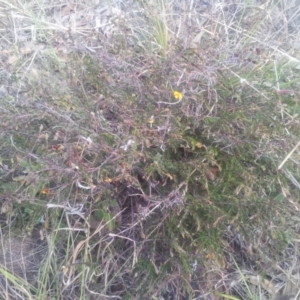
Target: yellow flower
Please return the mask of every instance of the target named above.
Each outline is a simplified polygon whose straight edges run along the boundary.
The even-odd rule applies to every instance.
[[[41,194],[46,195],[50,194],[50,189],[48,188],[44,188],[41,192]]]
[[[182,93],[181,93],[178,91],[174,91],[173,94],[175,99],[180,100],[182,100],[183,96]]]
[[[152,124],[155,122],[155,119],[153,115],[148,119],[147,123],[148,122],[151,128],[152,128]]]

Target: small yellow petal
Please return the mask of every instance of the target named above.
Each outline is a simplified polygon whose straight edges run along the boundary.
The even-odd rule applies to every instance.
[[[154,116],[152,116],[148,119],[148,123],[153,124],[155,120]]]
[[[40,192],[45,195],[51,194],[50,193],[50,189],[49,188],[45,188]]]
[[[174,91],[173,94],[175,99],[180,100],[183,98],[182,92],[181,94],[179,91]]]
[[[195,145],[196,147],[200,149],[201,148],[204,146],[199,142],[198,141]]]

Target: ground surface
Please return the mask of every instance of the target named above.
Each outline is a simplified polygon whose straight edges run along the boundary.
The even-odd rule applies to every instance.
[[[299,149],[300,5],[297,0],[241,1],[102,1],[0,1],[1,42],[0,99],[0,162],[1,246],[0,256],[1,298],[6,299],[269,299],[281,299],[281,295],[297,298],[299,278],[298,262],[299,220]]]

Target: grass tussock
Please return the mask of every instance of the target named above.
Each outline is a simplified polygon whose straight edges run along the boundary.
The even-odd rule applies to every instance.
[[[298,284],[289,285],[296,272],[299,198],[299,66],[299,8],[293,1],[244,1],[211,3],[203,1],[132,1],[121,3],[113,1],[51,2],[47,4],[34,1],[0,1],[1,12],[0,19],[7,29],[1,31],[2,62],[1,67],[0,193],[2,232],[7,233],[19,232],[48,249],[36,264],[34,278],[28,279],[5,264],[5,256],[1,261],[2,295],[10,299],[133,299],[229,299],[267,299],[279,293],[295,293]],[[275,282],[284,273],[284,290],[279,292]]]

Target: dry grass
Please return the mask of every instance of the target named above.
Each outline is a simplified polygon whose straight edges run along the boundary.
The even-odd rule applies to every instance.
[[[0,1],[1,40],[0,161],[0,199],[4,233],[22,230],[23,236],[41,227],[48,248],[35,283],[28,279],[28,288],[20,290],[20,282],[10,270],[3,295],[28,299],[168,299],[225,299],[232,296],[241,299],[267,299],[278,293],[276,280],[285,286],[283,293],[297,293],[297,282],[290,284],[294,280],[297,262],[299,175],[299,32],[300,14],[297,1],[215,1],[211,3],[203,1],[84,1],[76,2]]]

